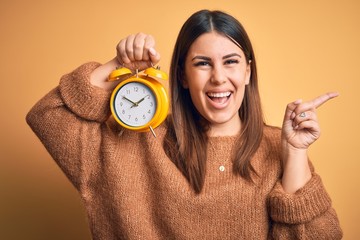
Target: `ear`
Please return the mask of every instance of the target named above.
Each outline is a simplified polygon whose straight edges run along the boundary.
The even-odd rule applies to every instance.
[[[251,61],[250,59],[246,67],[246,72],[245,81],[245,85],[248,85],[250,83],[251,71]]]

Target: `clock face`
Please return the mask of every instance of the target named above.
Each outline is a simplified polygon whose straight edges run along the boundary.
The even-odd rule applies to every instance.
[[[144,125],[148,123],[154,116],[157,108],[157,104],[156,97],[152,90],[144,84],[137,82],[130,82],[125,84],[117,91],[113,102],[113,106],[116,114],[119,119],[125,124],[132,127],[139,127]]]

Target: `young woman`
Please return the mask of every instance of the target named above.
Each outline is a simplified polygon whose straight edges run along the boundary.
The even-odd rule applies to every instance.
[[[258,88],[255,56],[249,39],[244,29],[236,19],[224,12],[203,10],[195,13],[186,21],[179,34],[172,58],[170,74],[171,113],[166,121],[156,129],[157,139],[149,133],[138,133],[123,129],[110,116],[109,104],[110,94],[118,82],[107,82],[110,71],[121,65],[134,70],[147,68],[161,60],[153,37],[142,33],[132,35],[120,41],[117,47],[117,56],[106,64],[86,63],[62,78],[59,85],[36,104],[27,116],[27,121],[81,195],[88,213],[89,223],[94,239],[341,239],[342,233],[329,196],[307,157],[307,148],[321,135],[315,109],[338,94],[328,93],[308,102],[295,101],[287,105],[282,130],[265,124],[263,119]]]

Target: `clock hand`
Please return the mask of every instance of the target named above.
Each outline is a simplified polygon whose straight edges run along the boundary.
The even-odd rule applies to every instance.
[[[135,103],[138,107],[139,102],[140,103],[145,100],[146,97],[150,95],[147,95],[145,96],[141,99]]]
[[[139,105],[137,104],[139,103],[136,103],[124,96],[123,95],[123,99],[124,99],[128,101],[133,104],[131,107],[131,108]]]

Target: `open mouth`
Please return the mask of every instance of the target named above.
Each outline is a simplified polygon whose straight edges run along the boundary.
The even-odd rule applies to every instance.
[[[212,92],[208,92],[207,95],[211,100],[217,103],[224,103],[228,100],[231,95],[231,92],[218,92],[214,93]]]

